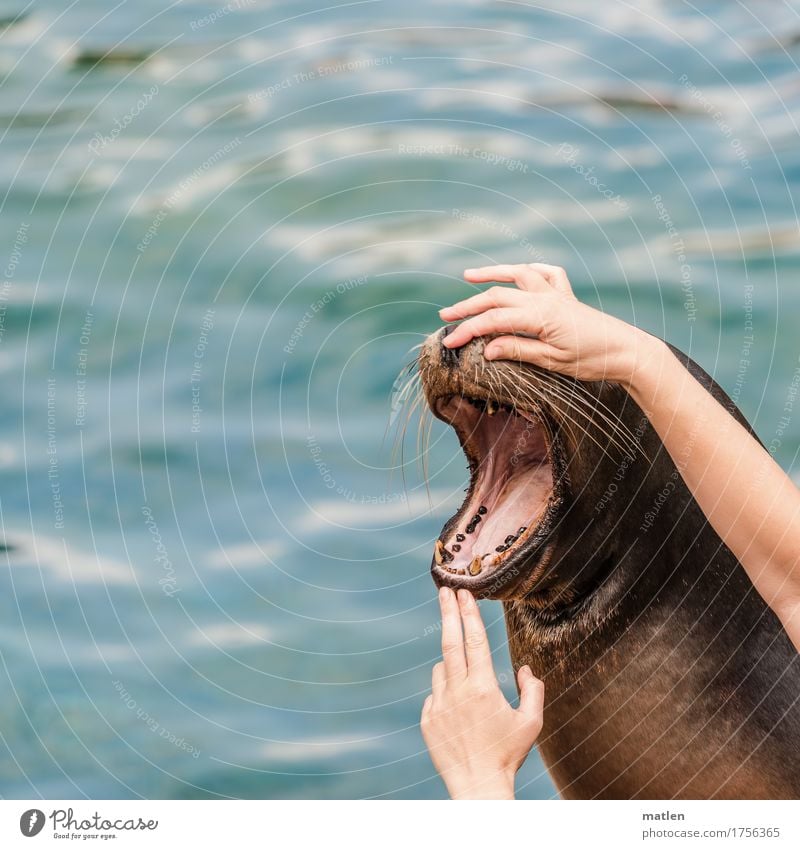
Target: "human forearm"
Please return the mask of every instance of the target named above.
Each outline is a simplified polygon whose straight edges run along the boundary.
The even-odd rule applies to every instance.
[[[765,450],[679,362],[664,343],[653,338],[648,352],[633,371],[627,389],[648,417],[690,490],[712,526],[740,561],[758,590],[781,618],[796,646],[800,647],[800,622],[790,620],[800,598],[800,572],[797,540],[800,536],[800,492]]]

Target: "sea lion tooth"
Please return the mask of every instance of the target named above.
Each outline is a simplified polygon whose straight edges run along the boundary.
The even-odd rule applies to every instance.
[[[487,514],[487,509],[484,505],[480,505],[478,509],[478,514],[483,515]]]
[[[452,551],[457,552],[459,552],[461,549],[461,545],[459,544],[454,544],[452,547]]]
[[[521,535],[522,534],[527,530],[526,526],[523,526],[519,528],[517,532],[517,536]]]
[[[440,539],[437,539],[435,546],[434,554],[434,558],[437,565],[442,566],[444,562],[443,553],[444,548],[443,544]]]
[[[497,402],[489,400],[486,405],[486,411],[487,415],[492,416],[497,412],[498,408]]]
[[[470,575],[474,576],[480,573],[482,568],[481,563],[481,558],[476,556],[473,559],[469,567]]]
[[[507,545],[500,545],[495,548],[495,551],[499,553],[502,552],[506,551],[508,547]]]
[[[456,541],[459,542],[463,542],[466,538],[464,534],[457,534],[456,537]]]
[[[509,535],[505,538],[504,542],[507,546],[517,540],[517,536],[513,535]]]

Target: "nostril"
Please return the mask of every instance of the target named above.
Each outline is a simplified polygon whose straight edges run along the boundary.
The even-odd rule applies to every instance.
[[[442,361],[445,366],[454,367],[458,364],[460,348],[451,349],[442,345],[441,351]],[[454,328],[454,325],[448,325],[444,327],[441,339],[443,340]]]

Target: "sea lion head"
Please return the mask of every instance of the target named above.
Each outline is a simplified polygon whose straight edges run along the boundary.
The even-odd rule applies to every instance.
[[[630,532],[631,521],[620,523],[620,506],[629,507],[623,491],[636,492],[639,503],[646,503],[661,481],[643,457],[661,445],[642,413],[624,389],[608,382],[581,382],[526,363],[484,358],[484,346],[493,337],[478,337],[455,351],[441,345],[451,328],[445,327],[430,335],[421,348],[418,362],[422,387],[432,413],[454,428],[469,465],[470,482],[465,500],[456,514],[446,523],[436,543],[431,568],[436,585],[469,589],[476,597],[526,601],[542,609],[567,606],[586,596],[606,578]]]

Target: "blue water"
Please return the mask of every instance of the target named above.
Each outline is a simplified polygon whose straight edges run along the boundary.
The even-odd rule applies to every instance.
[[[356,2],[90,2],[0,2],[0,265],[0,359],[5,400],[0,409],[0,515],[5,542],[0,593],[0,794],[5,797],[443,797],[419,734],[418,717],[439,652],[436,602],[428,571],[432,540],[459,501],[466,471],[452,435],[436,425],[431,433],[426,491],[412,418],[401,461],[392,455],[391,387],[411,348],[437,325],[437,308],[465,294],[461,270],[477,263],[546,261],[567,266],[579,297],[663,335],[688,351],[728,388],[785,468],[792,468],[800,443],[792,392],[800,349],[796,327],[800,301],[797,209],[800,22],[797,3],[608,3]],[[499,675],[513,697],[500,606],[483,603]],[[555,792],[535,753],[519,773],[520,796],[549,799]]]

